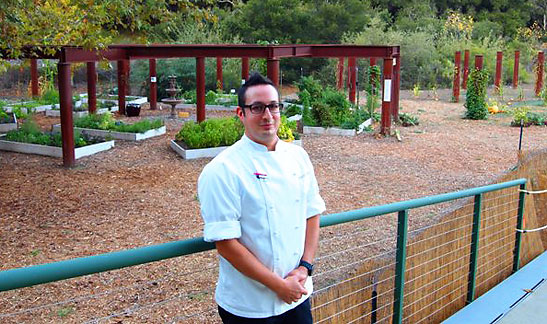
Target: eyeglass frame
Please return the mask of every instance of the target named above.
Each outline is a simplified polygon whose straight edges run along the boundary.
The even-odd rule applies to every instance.
[[[251,114],[256,115],[262,115],[267,107],[271,114],[280,114],[284,106],[283,103],[279,103],[275,102],[275,103],[266,104],[259,102],[257,103],[253,103],[249,105],[244,105],[240,108],[249,108]],[[253,106],[258,106],[263,106],[262,108],[256,107],[260,110],[257,113],[253,108]],[[274,106],[278,106],[277,111],[272,112],[272,108],[274,108]]]

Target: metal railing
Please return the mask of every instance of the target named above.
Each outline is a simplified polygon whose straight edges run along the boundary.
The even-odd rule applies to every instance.
[[[481,209],[484,194],[503,189],[519,186],[521,190],[518,197],[518,205],[516,217],[516,228],[522,228],[524,207],[526,179],[520,179],[512,181],[427,197],[333,214],[321,216],[321,227],[331,226],[393,213],[397,213],[397,234],[396,241],[394,286],[392,298],[392,311],[389,315],[394,323],[402,323],[405,297],[405,274],[407,258],[409,210],[468,197],[474,197],[473,210],[473,223],[470,235],[471,241],[468,264],[463,266],[469,269],[467,275],[466,303],[472,302],[475,297],[477,266],[479,262],[478,251],[480,239]],[[200,237],[186,240],[97,255],[52,263],[0,271],[0,291],[5,291],[87,275],[196,253],[214,249],[214,244],[205,242]],[[522,233],[516,230],[514,245],[512,267],[513,272],[519,270]],[[371,302],[378,302],[373,297]]]

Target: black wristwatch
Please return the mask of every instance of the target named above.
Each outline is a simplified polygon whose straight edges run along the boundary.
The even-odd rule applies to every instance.
[[[308,276],[310,276],[312,275],[314,266],[308,262],[301,260],[299,264],[299,267],[302,266],[306,268],[308,272]]]

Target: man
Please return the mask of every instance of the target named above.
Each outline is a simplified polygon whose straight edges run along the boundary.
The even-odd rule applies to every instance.
[[[237,115],[244,125],[245,133],[240,140],[217,156],[205,167],[198,180],[198,191],[204,223],[204,240],[215,243],[220,256],[219,275],[215,297],[223,323],[312,323],[309,297],[313,289],[311,278],[313,260],[319,238],[319,214],[325,210],[325,204],[320,196],[312,165],[307,154],[301,147],[281,141],[277,136],[282,106],[279,102],[279,95],[271,80],[254,73],[238,92]]]

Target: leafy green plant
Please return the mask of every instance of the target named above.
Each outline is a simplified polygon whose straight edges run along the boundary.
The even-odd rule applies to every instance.
[[[108,112],[104,114],[90,114],[81,118],[76,119],[74,122],[74,127],[115,131],[117,132],[140,133],[163,126],[163,122],[158,119],[152,121],[147,119],[131,124],[127,124],[120,121],[117,121],[113,118],[111,113]]]
[[[408,113],[400,113],[399,116],[399,122],[403,127],[414,126],[419,125],[419,119],[418,117]]]
[[[282,140],[289,141],[293,141],[295,138],[293,134],[292,130],[288,122],[289,122],[286,116],[281,116],[281,119],[280,126],[277,133],[279,138]]]
[[[302,114],[302,107],[298,106],[299,105],[290,104],[287,108],[282,111],[283,115],[289,117],[299,114]]]
[[[185,123],[179,132],[175,136],[175,140],[184,142],[188,148],[192,149],[223,146],[227,146],[231,145],[241,138],[244,132],[244,128],[243,125],[237,117],[229,117],[225,118],[220,118],[208,119],[198,124],[192,121]]]
[[[375,65],[373,66],[369,66],[366,80],[368,80],[365,86],[365,90],[367,94],[366,101],[366,107],[369,115],[372,115],[375,110],[380,106],[379,95],[380,97],[380,80],[379,78],[380,74],[380,70],[379,66]]]
[[[419,98],[421,92],[420,87],[420,85],[418,84],[414,84],[413,89],[412,88],[413,95],[415,98]]]
[[[525,125],[528,126],[528,113],[530,109],[529,107],[521,106],[522,107],[517,107],[513,109],[511,113],[513,117],[513,119],[511,123],[512,126],[520,126],[521,122]]]
[[[469,75],[468,83],[468,87],[466,95],[466,102],[464,105],[467,110],[465,116],[467,118],[475,120],[487,119],[488,113],[488,107],[486,101],[486,96],[487,84],[489,75],[487,71],[483,70],[475,69]]]
[[[38,126],[31,117],[21,125],[19,129],[8,132],[5,137],[6,140],[11,141],[35,144],[51,146],[62,147],[62,140],[61,133],[45,133],[41,132]],[[74,141],[76,147],[81,147],[98,142],[97,140],[90,138],[83,137],[79,132],[75,132]]]
[[[42,95],[39,101],[41,104],[46,105],[59,104],[59,92],[52,87],[48,87]]]

